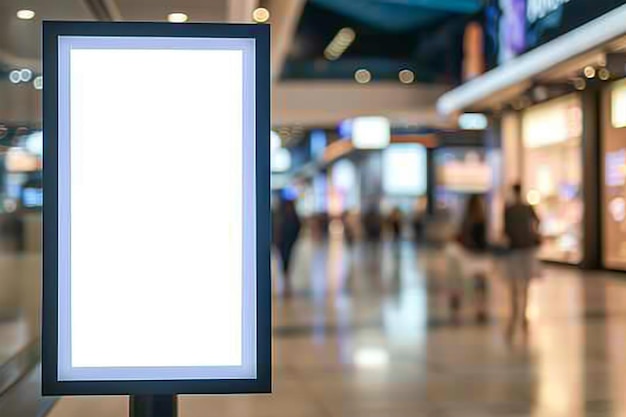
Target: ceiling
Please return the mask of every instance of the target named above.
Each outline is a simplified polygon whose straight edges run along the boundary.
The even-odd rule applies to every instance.
[[[38,74],[41,67],[41,20],[120,20],[165,21],[168,13],[179,11],[187,13],[190,21],[249,21],[253,9],[261,4],[271,10],[272,38],[272,70],[276,80],[282,72],[282,80],[317,79],[318,84],[279,83],[274,90],[274,118],[282,123],[331,124],[342,118],[357,114],[386,114],[394,119],[423,123],[435,121],[434,100],[454,80],[447,69],[460,66],[451,50],[461,46],[456,40],[477,0],[438,0],[445,8],[433,0],[137,0],[0,0],[0,122],[40,122],[40,93],[26,85],[11,85],[8,81],[8,71],[15,68],[29,68]],[[343,57],[322,71],[318,69],[329,63],[323,58],[323,49],[339,29],[348,26],[354,28],[358,37]],[[393,83],[360,87],[352,80],[352,73],[360,64],[372,68],[373,78],[376,82],[385,74]],[[415,70],[418,82],[405,86],[397,82],[397,68],[410,68]],[[16,11],[25,8],[35,10],[36,19],[28,21],[16,19]],[[333,106],[325,105],[331,99]]]
[[[40,29],[42,20],[120,20],[165,21],[169,12],[182,11],[189,15],[189,21],[223,21],[228,19],[229,1],[243,3],[248,0],[110,0],[0,0],[0,63],[5,67],[21,65],[37,69],[40,65],[41,48],[40,43],[41,33]],[[16,12],[21,9],[30,9],[36,11],[36,17],[32,20],[20,20],[16,18]]]
[[[287,60],[282,79],[351,79],[358,68],[365,68],[371,71],[373,80],[397,80],[400,69],[409,69],[415,72],[417,82],[434,83],[456,83],[460,75],[463,33],[466,25],[482,9],[481,0],[310,0],[304,8]],[[324,51],[341,28],[353,28],[356,35],[355,40],[338,60],[330,61],[324,58]]]
[[[13,64],[5,62],[15,60],[26,61],[30,60],[37,61],[40,56],[40,24],[42,19],[53,20],[59,19],[70,20],[89,20],[94,19],[83,0],[56,0],[52,1],[40,0],[0,0],[0,60],[8,64]],[[30,9],[36,11],[37,15],[34,20],[20,20],[16,18],[16,12],[21,9]]]
[[[478,12],[482,6],[482,0],[346,0],[313,0],[310,2],[325,7],[345,16],[359,20],[373,27],[391,32],[400,32],[417,28],[437,21],[455,14],[470,14]]]

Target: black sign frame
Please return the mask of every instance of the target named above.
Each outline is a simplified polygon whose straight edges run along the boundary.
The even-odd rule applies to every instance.
[[[158,395],[203,394],[271,393],[271,308],[270,255],[270,165],[269,154],[270,110],[270,25],[244,24],[197,23],[174,24],[170,23],[126,22],[69,22],[47,21],[43,23],[43,71],[45,82],[43,93],[44,148],[43,265],[42,348],[42,395]],[[58,145],[59,125],[59,36],[198,38],[224,38],[255,39],[255,100],[254,127],[256,150],[255,154],[256,204],[256,379],[196,379],[144,380],[60,381],[58,377],[58,301],[59,220],[58,199],[59,185],[58,177],[59,155]]]

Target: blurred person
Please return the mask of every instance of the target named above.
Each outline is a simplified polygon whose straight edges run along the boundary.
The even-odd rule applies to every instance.
[[[373,275],[377,279],[376,282],[379,283],[379,279],[381,275],[381,269],[382,265],[381,261],[380,244],[382,235],[383,223],[383,219],[380,213],[378,204],[374,203],[369,205],[362,218],[362,224],[365,241],[365,257],[364,259],[366,267]]]
[[[467,201],[461,224],[461,227],[457,239],[463,250],[463,260],[462,269],[468,271],[472,280],[475,293],[476,311],[476,317],[478,321],[485,321],[487,318],[486,306],[487,302],[487,280],[486,276],[489,268],[487,253],[488,246],[487,241],[487,235],[486,212],[482,197],[474,193]],[[461,295],[457,292],[451,302],[451,306],[455,315],[460,308],[461,300]]]
[[[375,204],[371,204],[368,208],[365,213],[362,220],[363,224],[363,229],[365,233],[366,240],[369,242],[380,242],[382,231],[382,225],[383,221],[379,211]]]
[[[274,216],[274,243],[280,255],[282,262],[285,287],[285,292],[288,296],[291,292],[291,281],[290,270],[293,248],[298,238],[301,227],[301,222],[296,210],[294,200],[283,200],[280,205]]]
[[[510,342],[514,338],[515,325],[521,314],[522,318],[522,328],[525,332],[528,325],[526,311],[529,283],[535,272],[536,262],[536,250],[540,242],[539,224],[540,220],[532,206],[524,202],[522,194],[522,188],[519,183],[512,186],[513,200],[505,209],[504,216],[504,232],[508,242],[509,251],[508,262],[508,271],[511,294],[511,314],[510,321],[507,331],[507,337]]]
[[[413,229],[414,239],[416,243],[422,242],[424,235],[424,215],[422,211],[416,210],[414,211],[411,223]]]
[[[398,242],[402,239],[402,234],[403,214],[399,207],[395,207],[391,212],[389,216],[389,224],[391,228],[392,236],[394,242]]]
[[[349,247],[352,247],[355,239],[355,233],[354,226],[352,220],[352,215],[349,210],[345,210],[342,214],[342,221],[344,229],[344,235],[346,242]]]
[[[10,250],[17,252],[23,252],[25,249],[25,231],[23,215],[18,203],[15,203],[14,207],[5,213],[2,223],[2,235],[7,238],[10,243]]]

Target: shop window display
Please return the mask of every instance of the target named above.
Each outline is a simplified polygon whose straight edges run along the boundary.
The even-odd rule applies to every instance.
[[[582,168],[581,143],[582,127],[581,104],[577,96],[567,96],[530,108],[524,112],[522,122],[523,146],[523,182],[528,202],[534,206],[541,219],[542,244],[539,254],[541,259],[577,264],[582,258],[582,229],[583,205],[581,192],[582,176]]]

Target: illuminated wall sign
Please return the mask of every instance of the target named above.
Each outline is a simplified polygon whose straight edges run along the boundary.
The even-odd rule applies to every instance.
[[[526,147],[532,148],[551,145],[563,142],[569,139],[579,138],[582,133],[582,114],[579,96],[571,95],[531,107],[523,113],[522,122],[523,141]]]
[[[412,196],[424,195],[426,191],[427,168],[426,163],[426,148],[418,144],[393,144],[383,151],[383,171],[382,175],[383,189],[385,193],[393,195]]]
[[[626,82],[622,81],[616,83],[611,92],[611,122],[614,128],[621,128],[626,127]]]
[[[458,123],[460,128],[466,130],[485,130],[488,126],[488,122],[487,118],[484,114],[478,113],[465,113],[459,116]]]
[[[44,22],[44,76],[47,80],[44,101],[44,197],[43,392],[48,395],[95,394],[151,394],[268,392],[271,385],[269,215],[269,29],[264,25]],[[184,138],[184,146],[194,150],[181,159],[171,137]],[[170,196],[173,189],[192,197],[189,204]]]
[[[352,126],[351,130],[352,136],[352,141],[355,148],[360,149],[383,149],[390,143],[391,129],[389,120],[384,117],[360,117],[352,120]]]
[[[527,0],[526,13],[528,22],[532,24],[538,20],[544,18],[550,13],[556,10],[563,5],[570,2],[572,0]]]

